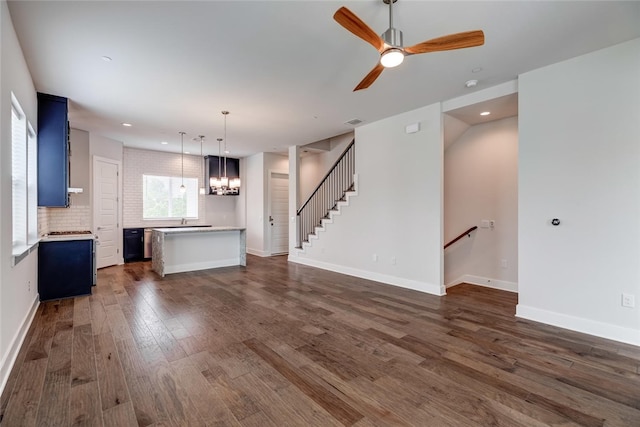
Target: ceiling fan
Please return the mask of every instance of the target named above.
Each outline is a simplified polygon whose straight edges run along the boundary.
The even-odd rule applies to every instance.
[[[389,27],[380,37],[376,33],[352,12],[344,6],[338,9],[333,16],[335,21],[352,33],[370,44],[380,52],[380,61],[376,65],[355,88],[354,91],[368,88],[379,76],[385,68],[390,68],[400,65],[403,61],[405,56],[432,52],[459,49],[484,45],[484,33],[480,30],[470,31],[452,34],[433,39],[408,47],[403,47],[402,31],[393,27],[393,4],[398,0],[381,0],[389,6]]]

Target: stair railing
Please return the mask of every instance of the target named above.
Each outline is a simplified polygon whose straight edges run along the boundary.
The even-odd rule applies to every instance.
[[[462,233],[445,245],[444,244],[444,249],[445,249],[464,237],[466,235],[468,235],[468,237],[471,237],[471,232],[472,232],[478,228],[477,226],[474,226]]]
[[[297,226],[298,230],[297,241],[297,247],[301,249],[303,242],[307,242],[310,235],[315,233],[315,227],[320,226],[322,219],[328,218],[330,211],[336,208],[338,202],[344,199],[346,192],[353,190],[354,186],[355,160],[355,140],[353,140],[338,159],[311,195],[297,212]]]

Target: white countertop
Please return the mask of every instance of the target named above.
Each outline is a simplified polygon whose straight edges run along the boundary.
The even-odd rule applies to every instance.
[[[66,235],[45,235],[40,238],[41,243],[42,242],[68,241],[79,240],[95,240],[95,234],[68,234]]]
[[[198,227],[190,227],[186,227],[168,228],[154,228],[151,230],[160,232],[166,234],[200,233],[217,232],[228,231],[242,231],[246,229],[244,227],[222,226]]]

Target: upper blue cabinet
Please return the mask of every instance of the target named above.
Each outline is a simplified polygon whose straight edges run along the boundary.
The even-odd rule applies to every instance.
[[[69,138],[68,115],[68,102],[67,98],[38,93],[38,190],[38,206],[53,207],[68,207],[69,163]]]

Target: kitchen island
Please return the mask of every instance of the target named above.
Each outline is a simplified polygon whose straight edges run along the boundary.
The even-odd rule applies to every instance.
[[[218,227],[212,226],[207,227],[155,228],[152,232],[152,269],[162,277],[167,274],[192,271],[238,265],[246,266],[246,237],[245,228],[237,227]]]

